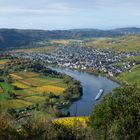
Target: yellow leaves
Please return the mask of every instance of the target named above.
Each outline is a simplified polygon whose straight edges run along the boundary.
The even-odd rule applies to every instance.
[[[0,61],[0,65],[3,65],[7,62],[2,61]]]
[[[51,92],[55,94],[62,94],[63,93],[65,89],[61,87],[48,85],[49,86],[44,86],[36,88],[39,90],[37,91],[46,92],[50,93]]]
[[[10,74],[10,76],[13,78],[11,79],[18,80],[23,79],[23,78],[13,73],[14,74]]]
[[[88,117],[68,117],[66,118],[62,118],[56,119],[52,122],[57,125],[62,125],[67,127],[80,126],[87,127]]]
[[[30,87],[26,85],[19,82],[15,82],[11,85],[13,85],[19,88],[24,89],[28,88]]]

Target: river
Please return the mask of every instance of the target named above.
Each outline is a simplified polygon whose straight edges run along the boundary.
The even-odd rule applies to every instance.
[[[63,112],[65,112],[69,111],[72,117],[73,116],[88,116],[90,115],[92,111],[94,106],[100,102],[102,98],[100,100],[96,101],[95,102],[95,98],[101,88],[104,89],[104,95],[108,93],[118,86],[119,85],[115,82],[111,80],[106,77],[99,75],[95,75],[84,72],[79,72],[81,71],[72,70],[67,68],[63,68],[57,67],[59,68],[52,68],[51,66],[51,69],[56,70],[58,72],[64,73],[72,77],[81,82],[81,84],[83,88],[83,95],[80,100],[77,101],[72,104],[68,109],[64,109]]]

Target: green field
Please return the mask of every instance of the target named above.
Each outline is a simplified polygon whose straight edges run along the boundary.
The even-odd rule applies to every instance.
[[[63,79],[58,78],[54,78],[43,76],[41,76],[37,73],[32,72],[28,72],[22,71],[23,72],[11,73],[10,76],[12,80],[12,83],[1,82],[0,85],[0,99],[1,103],[0,103],[3,108],[20,108],[24,107],[29,106],[35,103],[38,103],[45,100],[46,97],[51,93],[58,95],[61,95],[67,86],[64,81]],[[15,94],[16,94],[17,98],[15,99],[10,99],[9,94],[11,92]]]
[[[133,84],[137,83],[136,84],[140,85],[140,64],[138,65],[137,65],[133,67],[128,71],[121,74],[117,77],[118,81],[123,81],[127,83]]]
[[[140,62],[140,56],[133,56],[126,58],[125,61],[133,61]]]
[[[25,97],[24,100],[27,101],[34,103],[40,102],[45,100],[46,99],[42,96],[28,96],[30,97]]]
[[[5,100],[7,100],[9,97],[8,92],[12,91],[13,89],[13,87],[9,84],[4,82],[0,82],[0,90],[1,88],[0,97],[0,101]]]
[[[128,36],[124,36],[115,38],[94,38],[90,40],[89,39],[86,43],[86,46],[90,46],[94,48],[107,49],[108,49],[121,52],[121,51],[128,52],[128,51],[131,52],[137,52],[139,51],[140,53],[140,36],[138,35],[132,35]]]

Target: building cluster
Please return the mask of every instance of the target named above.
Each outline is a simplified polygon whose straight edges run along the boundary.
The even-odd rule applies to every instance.
[[[123,61],[129,57],[134,56],[140,55],[138,52],[114,52],[109,50],[105,50],[97,49],[89,47],[79,47],[72,45],[70,46],[62,47],[58,48],[52,53],[51,54],[47,53],[18,53],[14,54],[16,57],[24,59],[37,60],[39,60],[46,63],[53,64],[64,67],[74,68],[75,69],[79,69],[83,70],[88,68],[92,68],[97,71],[102,71],[109,74],[111,76],[113,76],[129,69],[130,67],[135,65],[135,62],[133,61]]]

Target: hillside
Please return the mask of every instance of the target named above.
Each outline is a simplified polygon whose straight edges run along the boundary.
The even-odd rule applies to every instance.
[[[44,41],[51,39],[77,39],[93,37],[113,37],[120,36],[121,34],[112,30],[113,31],[107,31],[91,29],[87,30],[56,30],[52,31],[38,30],[28,30],[10,29],[0,29],[0,50],[6,50],[16,48],[25,48],[25,46],[32,47],[36,47],[36,45],[35,42]],[[39,46],[39,45],[37,46],[38,48]]]
[[[126,52],[130,51],[135,52],[140,51],[140,35],[125,35],[127,36],[123,36],[114,38],[96,38],[96,39],[94,38],[90,40],[89,39],[86,43],[86,46],[90,46],[94,48],[107,49],[109,49],[117,51],[126,51]]]
[[[116,32],[124,34],[140,34],[140,28],[132,27],[130,28],[120,28],[113,30]]]

